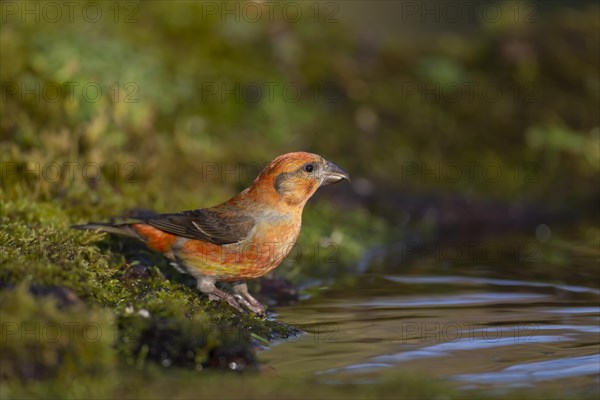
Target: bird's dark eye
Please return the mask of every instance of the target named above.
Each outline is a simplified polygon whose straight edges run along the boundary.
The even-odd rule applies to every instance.
[[[312,164],[308,164],[304,167],[305,171],[310,173],[314,170],[314,166]]]

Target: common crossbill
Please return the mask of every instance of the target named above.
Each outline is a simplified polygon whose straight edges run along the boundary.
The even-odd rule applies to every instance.
[[[281,155],[267,165],[254,181],[251,186],[222,204],[209,208],[135,218],[133,222],[117,224],[93,223],[72,226],[78,229],[91,229],[129,236],[141,240],[150,248],[161,253],[174,262],[197,280],[197,288],[212,300],[221,299],[240,311],[240,305],[258,314],[264,315],[264,308],[248,291],[245,280],[262,276],[277,267],[289,253],[296,241],[300,232],[302,211],[307,201],[320,186],[336,183],[343,179],[350,180],[349,175],[342,168],[318,155],[305,152],[295,152]],[[215,287],[215,283],[220,281],[231,282],[234,295]]]

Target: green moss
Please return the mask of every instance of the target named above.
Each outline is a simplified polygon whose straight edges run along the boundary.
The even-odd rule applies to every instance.
[[[113,347],[116,338],[114,319],[114,314],[108,310],[92,309],[82,305],[63,308],[58,306],[56,300],[51,297],[35,298],[30,294],[26,285],[20,285],[13,290],[3,290],[0,294],[0,318],[2,326],[2,339],[0,343],[0,360],[2,375],[0,379],[5,380],[15,379],[23,381],[38,380],[53,378],[67,380],[97,378],[106,378],[115,367],[117,360],[116,353]]]

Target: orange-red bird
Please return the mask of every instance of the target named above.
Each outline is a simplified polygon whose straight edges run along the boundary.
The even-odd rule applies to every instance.
[[[150,248],[163,254],[196,278],[198,289],[213,300],[221,298],[240,311],[241,305],[258,314],[264,315],[264,307],[249,294],[245,280],[262,276],[277,267],[288,254],[297,240],[301,227],[301,216],[305,204],[320,186],[336,183],[343,179],[350,180],[349,175],[342,168],[318,155],[305,152],[295,152],[282,155],[274,160],[260,173],[251,186],[224,203],[213,207],[176,213],[155,215],[145,218],[136,218],[135,222],[120,224],[93,223],[73,226],[78,229],[94,229],[134,237],[143,241]],[[214,285],[218,281],[232,282],[234,295],[219,289]]]

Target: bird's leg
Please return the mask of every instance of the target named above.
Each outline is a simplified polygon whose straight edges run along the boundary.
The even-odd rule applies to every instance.
[[[205,276],[197,276],[197,286],[198,290],[205,294],[208,294],[210,301],[214,301],[219,299],[225,301],[237,310],[243,312],[242,308],[240,306],[233,295],[216,288],[215,283],[216,280],[214,278]]]
[[[236,282],[232,284],[233,290],[239,303],[251,311],[259,315],[266,315],[264,306],[253,297],[248,291],[247,284],[244,282]]]

